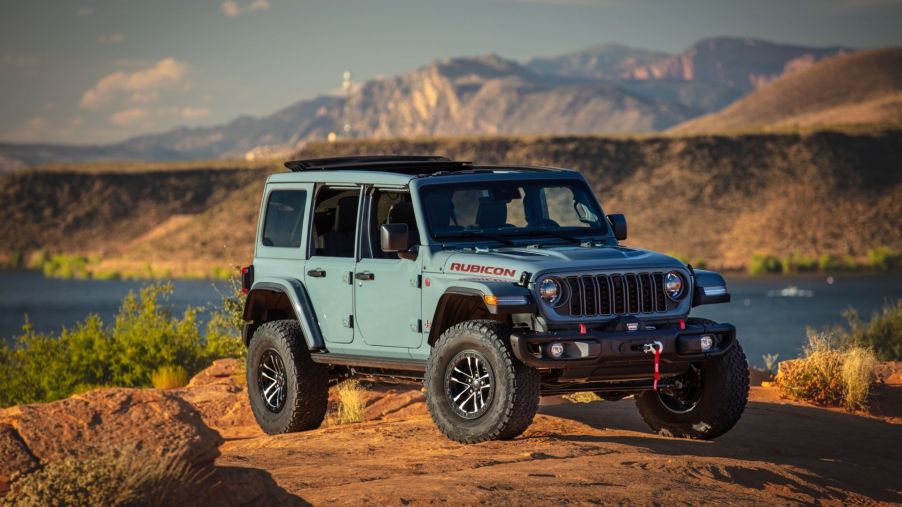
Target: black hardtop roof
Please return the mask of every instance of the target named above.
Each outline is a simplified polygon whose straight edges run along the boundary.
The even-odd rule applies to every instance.
[[[314,171],[360,170],[378,171],[418,176],[464,172],[523,171],[561,171],[566,169],[546,167],[520,166],[504,166],[476,165],[468,161],[455,161],[445,157],[432,155],[400,156],[358,156],[336,157],[288,161],[283,164],[293,172]]]

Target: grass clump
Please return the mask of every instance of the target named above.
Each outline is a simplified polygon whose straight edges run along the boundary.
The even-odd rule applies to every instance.
[[[364,407],[363,390],[358,380],[350,379],[337,384],[336,389],[337,399],[333,421],[337,425],[362,422],[365,420],[364,411]]]
[[[180,316],[174,316],[165,304],[173,289],[172,284],[153,284],[141,289],[138,294],[131,292],[123,301],[113,323],[107,325],[96,315],[91,315],[71,328],[64,328],[59,335],[38,333],[27,321],[21,334],[10,344],[0,343],[0,407],[24,403],[52,401],[70,396],[80,386],[103,386],[148,387],[153,385],[153,375],[163,366],[183,368],[187,376],[193,375],[216,359],[223,357],[240,357],[245,352],[236,323],[239,316],[235,315],[239,305],[232,296],[224,296],[223,306],[213,311],[205,333],[201,333],[197,309],[189,308]]]
[[[157,389],[170,389],[184,387],[188,382],[188,372],[184,367],[178,366],[164,365],[157,369],[151,376],[151,382],[153,387]]]
[[[179,453],[171,453],[161,457],[147,452],[134,452],[119,454],[112,451],[106,451],[99,456],[87,459],[67,458],[45,464],[40,470],[20,477],[11,484],[10,490],[2,500],[4,505],[11,507],[26,506],[78,506],[175,505],[195,504],[194,500],[211,486],[210,472],[196,470]]]
[[[563,398],[573,403],[589,403],[603,400],[596,393],[587,391],[585,392],[579,392],[567,394],[563,395]]]
[[[849,409],[866,408],[868,395],[876,377],[876,357],[871,349],[859,346],[839,347],[837,338],[829,334],[809,332],[809,341],[802,358],[781,362],[774,382],[784,397],[826,406],[842,406]]]

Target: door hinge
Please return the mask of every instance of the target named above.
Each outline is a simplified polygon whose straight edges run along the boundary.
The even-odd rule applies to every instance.
[[[353,315],[349,315],[346,319],[342,319],[342,325],[347,328],[353,328]]]
[[[410,325],[410,328],[412,332],[418,333],[422,333],[422,320],[418,319],[416,321],[412,321]]]
[[[345,272],[345,273],[342,278],[343,282],[347,283],[348,284],[353,284],[353,277],[354,279],[353,272],[348,271],[350,272]]]
[[[422,288],[422,275],[416,275],[416,277],[412,278],[411,277],[410,283],[412,287],[417,288]]]

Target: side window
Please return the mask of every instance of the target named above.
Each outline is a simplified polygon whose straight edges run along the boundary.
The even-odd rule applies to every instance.
[[[398,253],[386,253],[381,250],[379,231],[381,225],[389,223],[404,223],[408,225],[409,236],[409,247],[419,243],[419,234],[409,193],[391,190],[383,190],[375,189],[370,200],[371,205],[369,226],[366,232],[367,236],[366,247],[363,252],[363,257],[376,258],[399,259]]]
[[[301,245],[303,223],[305,214],[307,192],[302,190],[278,190],[270,193],[266,211],[262,237],[262,245],[269,247],[297,248]]]
[[[355,239],[360,190],[356,189],[342,189],[322,188],[316,195],[314,207],[313,228],[313,256],[342,257],[354,257]]]

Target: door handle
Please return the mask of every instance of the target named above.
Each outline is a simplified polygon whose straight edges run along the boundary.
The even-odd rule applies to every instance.
[[[375,278],[373,273],[369,272],[359,272],[355,274],[355,278],[358,280],[372,280]]]
[[[318,269],[312,269],[307,271],[307,275],[311,277],[321,278],[326,276],[326,271],[322,269],[316,268]]]

